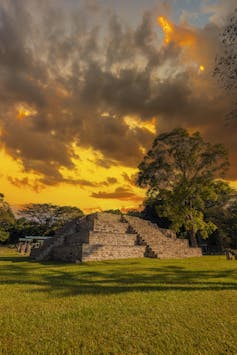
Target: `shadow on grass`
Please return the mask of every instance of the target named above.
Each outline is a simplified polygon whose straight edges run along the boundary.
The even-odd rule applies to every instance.
[[[104,262],[79,265],[70,265],[52,262],[37,263],[25,257],[0,257],[0,262],[2,265],[0,271],[0,284],[11,285],[24,285],[28,292],[48,292],[54,297],[61,297],[67,295],[79,295],[85,294],[90,295],[113,294],[126,292],[161,291],[208,291],[237,290],[237,268],[233,268],[222,270],[190,270],[190,266],[161,265],[157,259],[157,264],[152,263],[152,267],[145,266],[141,263],[133,261],[126,261],[121,263],[111,262]]]
[[[34,260],[31,260],[29,257],[25,256],[13,256],[9,257],[11,256],[4,257],[0,256],[0,262],[10,262],[15,263],[22,262],[20,263],[25,262],[30,262],[28,263],[32,262],[33,264]]]

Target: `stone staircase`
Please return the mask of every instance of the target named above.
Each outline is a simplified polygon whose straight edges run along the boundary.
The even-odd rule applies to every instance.
[[[82,261],[121,259],[132,258],[137,258],[144,257],[146,248],[145,246],[137,245],[137,235],[134,233],[128,233],[128,223],[121,220],[121,216],[113,214],[107,213],[98,213],[94,221],[93,231],[90,231],[89,240],[89,244],[83,244],[82,253]]]
[[[175,233],[169,230],[160,229],[155,225],[149,222],[136,217],[124,216],[108,213],[96,213],[96,214],[85,216],[70,222],[57,232],[57,236],[44,242],[43,246],[37,250],[33,249],[31,256],[39,261],[51,259],[69,262],[95,261],[104,260],[134,258],[148,257],[153,258],[181,258],[186,257],[201,256],[201,250],[198,248],[189,248],[187,240],[177,239]]]
[[[138,244],[142,244],[147,246],[146,255],[148,257],[161,258],[159,259],[168,258],[180,258],[200,256],[202,255],[200,248],[190,248],[189,244],[187,239],[177,239],[175,233],[169,230],[161,229],[157,225],[145,220],[143,220],[137,217],[123,216],[124,220],[128,223],[130,228],[133,232],[137,234]]]

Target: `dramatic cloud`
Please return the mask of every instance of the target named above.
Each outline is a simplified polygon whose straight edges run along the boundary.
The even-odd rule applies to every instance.
[[[28,177],[20,178],[15,178],[11,176],[8,176],[7,178],[9,182],[17,187],[21,188],[28,187],[36,192],[40,191],[46,187],[46,185],[54,185],[56,184],[58,180],[53,178],[50,180],[46,180],[45,176],[43,179],[38,179],[33,182],[32,183]],[[105,181],[99,182],[94,182],[87,180],[83,179],[65,178],[61,175],[60,178],[60,182],[72,185],[76,185],[77,187],[84,188],[96,188],[108,186],[116,184],[118,181],[116,178],[110,177]]]
[[[100,199],[108,199],[127,200],[137,201],[143,202],[141,201],[145,198],[143,197],[141,197],[132,192],[131,191],[130,189],[122,187],[118,187],[114,192],[111,192],[101,191],[97,193],[92,193],[91,196],[92,197]]]
[[[55,185],[59,183],[75,184],[79,186],[94,187],[116,183],[116,178],[111,178],[99,184],[81,179],[65,178],[60,169],[65,168],[73,171],[76,165],[80,170],[80,148],[90,148],[101,153],[103,158],[98,158],[96,164],[108,168],[113,165],[136,167],[153,141],[155,133],[145,123],[154,121],[158,132],[182,126],[191,130],[200,130],[208,140],[224,143],[229,148],[232,166],[229,177],[233,179],[237,179],[236,158],[237,143],[236,136],[236,122],[225,126],[225,115],[231,103],[231,97],[224,92],[212,76],[213,66],[216,53],[222,50],[218,36],[220,29],[217,24],[212,23],[199,30],[183,24],[174,26],[169,41],[162,42],[156,18],[159,14],[145,13],[139,25],[135,28],[123,23],[114,13],[106,11],[95,2],[83,7],[73,6],[59,9],[52,0],[48,2],[10,0],[1,2],[0,9],[0,107],[1,145],[10,156],[21,163],[26,174],[30,172],[38,175],[38,185]],[[101,198],[134,199],[133,193],[119,187],[112,193],[101,192],[92,193],[92,197]],[[21,179],[9,177],[9,181],[16,186],[31,185],[27,178]],[[130,126],[128,116],[139,123]],[[206,68],[202,73],[199,66]],[[76,155],[75,146],[79,149]]]

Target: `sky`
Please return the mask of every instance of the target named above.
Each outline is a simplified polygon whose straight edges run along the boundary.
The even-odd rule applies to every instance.
[[[0,0],[0,149],[1,168],[0,175],[1,191],[14,209],[29,203],[52,203],[62,205],[78,206],[86,212],[120,208],[124,210],[141,207],[146,191],[135,186],[137,167],[157,135],[181,126],[191,132],[200,131],[204,138],[213,143],[223,143],[228,150],[231,164],[226,179],[237,188],[237,121],[227,121],[226,117],[235,97],[234,92],[227,92],[213,75],[215,59],[223,50],[220,34],[236,6],[236,0],[172,0],[168,1],[150,0],[91,0],[85,1],[71,0]]]

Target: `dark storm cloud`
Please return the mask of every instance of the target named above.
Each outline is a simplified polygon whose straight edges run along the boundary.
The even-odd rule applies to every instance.
[[[226,94],[221,92],[211,74],[211,68],[219,42],[217,25],[212,25],[195,32],[197,43],[195,47],[189,54],[189,59],[208,66],[209,70],[201,75],[191,65],[183,72],[176,69],[187,59],[179,45],[172,43],[163,47],[157,34],[154,16],[146,12],[136,29],[127,26],[114,14],[107,15],[93,0],[90,6],[66,8],[57,8],[54,1],[45,2],[12,0],[1,3],[0,8],[0,113],[2,133],[1,142],[9,154],[22,162],[25,170],[40,174],[40,185],[54,185],[61,182],[75,184],[82,186],[95,187],[93,183],[81,180],[65,179],[60,172],[61,166],[72,170],[75,166],[72,160],[76,156],[71,146],[74,142],[80,147],[91,147],[104,155],[96,162],[103,167],[121,164],[134,167],[140,162],[144,153],[141,148],[149,149],[155,136],[145,128],[138,127],[131,129],[124,120],[125,116],[134,116],[146,121],[156,116],[159,131],[169,130],[177,126],[200,130],[208,140],[224,142],[229,149],[232,163],[231,178],[237,178],[236,163],[236,123],[231,127],[225,126],[225,114],[228,110],[229,100]],[[32,113],[21,120],[17,120],[17,110],[22,105]],[[15,184],[28,183],[28,181],[11,180]],[[125,195],[128,191],[114,191]],[[113,183],[112,180],[103,183]]]
[[[128,127],[121,118],[113,117],[100,117],[95,122],[96,126],[92,130],[90,126],[91,121],[88,122],[88,126],[84,127],[84,134],[81,135],[80,142],[83,146],[92,145],[95,149],[99,150],[109,159],[113,159],[123,164],[130,166],[136,165],[138,159],[141,159],[143,155],[140,149],[141,144],[148,147],[154,136],[147,130],[138,128],[134,130],[129,130]]]
[[[139,201],[143,200],[143,197],[140,197],[135,194],[129,189],[123,187],[119,187],[113,192],[111,192],[101,191],[97,193],[92,193],[91,196],[92,197],[100,199],[111,199],[126,200]]]

